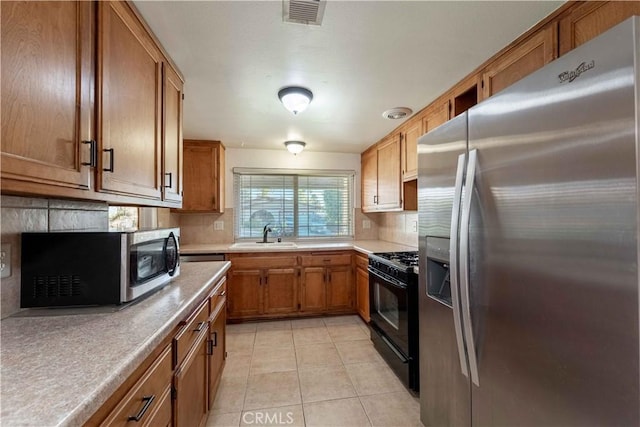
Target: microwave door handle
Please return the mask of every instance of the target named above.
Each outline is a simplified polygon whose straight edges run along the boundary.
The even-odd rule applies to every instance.
[[[477,163],[477,150],[474,149],[469,152],[469,160],[467,168],[466,182],[465,187],[460,230],[460,284],[462,311],[465,339],[467,344],[469,365],[472,382],[479,387],[479,378],[475,343],[473,334],[470,305],[469,252],[469,236],[470,216]]]
[[[450,240],[450,284],[453,310],[454,324],[457,345],[461,371],[464,376],[469,377],[468,371],[461,323],[461,313],[459,293],[458,266],[458,238],[460,210],[465,162],[466,158],[466,154],[461,154],[458,159],[451,221]]]

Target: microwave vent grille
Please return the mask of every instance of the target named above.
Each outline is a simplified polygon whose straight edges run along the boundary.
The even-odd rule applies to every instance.
[[[81,288],[81,281],[79,275],[40,275],[34,277],[33,284],[33,294],[34,298],[40,298],[44,297],[48,298],[55,297],[69,297],[82,295]]]

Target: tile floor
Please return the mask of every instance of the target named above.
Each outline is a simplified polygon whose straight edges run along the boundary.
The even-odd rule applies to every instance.
[[[228,357],[214,405],[206,426],[262,426],[266,425],[303,426],[368,426],[419,427],[419,401],[409,393],[372,346],[367,328],[358,316],[338,316],[323,318],[301,319],[227,325],[227,347]]]

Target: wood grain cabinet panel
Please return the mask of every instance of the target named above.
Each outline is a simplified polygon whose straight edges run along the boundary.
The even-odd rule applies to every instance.
[[[100,28],[98,40],[99,59],[98,70],[98,124],[101,148],[98,165],[100,191],[157,199],[161,199],[161,154],[162,66],[163,56],[141,23],[126,3],[109,1],[98,3]]]
[[[388,211],[402,210],[402,196],[401,151],[400,132],[388,137],[369,150],[363,153],[361,157],[362,191],[362,212]]]
[[[2,144],[1,169],[3,191],[21,191],[20,183],[42,183],[49,187],[48,193],[55,193],[55,186],[85,190],[91,188],[91,145],[82,142],[94,139],[93,98],[93,74],[94,60],[93,35],[95,24],[95,8],[93,2],[43,2],[1,1],[0,5],[2,50],[1,55],[2,70],[1,77]]]
[[[542,67],[546,64],[557,58],[557,23],[552,23],[523,42],[519,44],[486,67],[483,74],[483,100],[504,89]]]
[[[419,138],[423,133],[423,129],[422,120],[419,119],[407,124],[401,133],[401,147],[402,169],[402,177],[403,181],[407,181],[417,179],[418,160],[417,159],[417,142]]]
[[[227,305],[228,315],[229,319],[259,316],[262,312],[262,271],[258,269],[245,270],[232,268],[228,277],[228,300]]]
[[[446,122],[450,119],[450,115],[451,103],[449,99],[437,101],[436,101],[423,117],[423,132],[427,133]]]
[[[174,404],[174,427],[199,427],[204,425],[207,419],[208,409],[208,395],[209,381],[207,376],[208,370],[208,339],[209,331],[208,327],[201,332],[183,363],[176,368],[174,378],[175,399]]]
[[[298,274],[297,269],[290,268],[284,269],[272,269],[266,270],[264,274],[263,304],[263,314],[292,313],[298,311]]]
[[[182,160],[183,152],[182,122],[183,114],[183,81],[175,70],[165,62],[163,68],[163,150],[163,173],[162,178],[163,200],[175,202],[178,206],[182,202],[183,182],[183,164]]]
[[[577,2],[567,15],[560,20],[559,37],[559,45],[560,55],[564,54],[578,46],[588,41],[628,18],[635,15],[640,15],[640,1],[588,1],[586,2]]]
[[[328,268],[327,277],[327,311],[333,311],[351,310],[355,305],[355,289],[353,285],[353,271],[351,266],[345,266],[341,267],[334,267]]]
[[[356,270],[355,274],[356,286],[356,302],[358,313],[364,321],[369,322],[370,320],[369,284],[368,265],[368,258],[361,255],[356,255],[355,259],[356,261]]]
[[[184,163],[188,165],[184,172],[184,195],[182,211],[191,212],[224,212],[225,172],[225,148],[220,142],[216,141],[184,140]]]
[[[211,411],[218,390],[226,359],[226,334],[225,330],[226,318],[226,304],[223,295],[218,305],[214,307],[211,315],[210,326],[209,360],[208,379],[209,383],[208,390],[208,407]]]
[[[301,312],[324,312],[327,307],[327,293],[325,281],[326,272],[324,267],[307,267],[303,269],[301,289]]]

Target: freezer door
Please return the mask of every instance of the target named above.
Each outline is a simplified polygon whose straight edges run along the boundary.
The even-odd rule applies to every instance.
[[[473,108],[469,113],[469,150],[477,149],[475,188],[467,201],[471,206],[469,244],[471,315],[475,346],[480,384],[472,386],[472,426],[640,426],[638,306],[637,193],[637,88],[638,38],[636,18],[573,51],[505,91]]]
[[[462,372],[460,353],[466,370],[466,357],[463,349],[459,351],[458,336],[462,344],[460,330],[457,336],[452,307],[456,299],[455,293],[443,288],[456,284],[455,278],[448,280],[450,257],[451,220],[459,156],[465,154],[467,137],[467,117],[464,113],[420,138],[418,146],[419,172],[418,184],[420,236],[419,243],[420,270],[419,279],[420,386],[421,420],[424,426],[465,426],[471,423],[470,386],[467,372]],[[427,278],[438,283],[432,283],[431,296],[428,296]],[[462,161],[459,175],[461,176],[465,165]],[[427,251],[428,243],[431,250]]]

